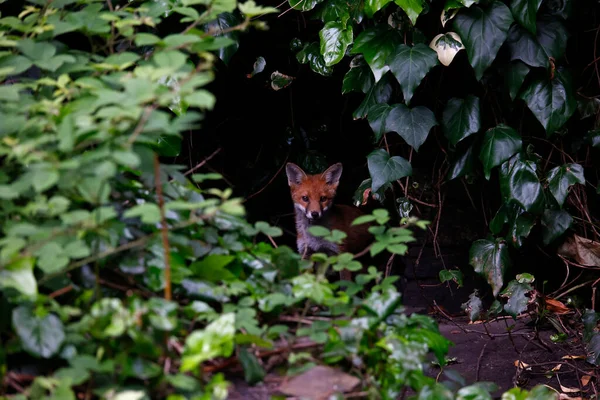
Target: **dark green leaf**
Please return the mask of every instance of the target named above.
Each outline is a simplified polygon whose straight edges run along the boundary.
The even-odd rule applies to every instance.
[[[360,33],[358,37],[354,40],[354,45],[351,51],[352,54],[363,54],[364,58],[372,69],[375,78],[375,82],[378,82],[390,68],[387,64],[389,56],[396,53],[396,47],[402,40],[399,31],[391,28],[386,24],[377,24],[374,28],[370,28]]]
[[[528,303],[530,299],[526,296],[533,288],[527,283],[520,283],[514,279],[513,281],[509,282],[507,288],[502,292],[502,296],[507,297],[508,300],[504,307],[505,311],[514,318],[525,311],[526,311]]]
[[[542,0],[512,0],[510,3],[510,8],[515,19],[524,27],[530,32],[535,35],[536,31],[536,16]]]
[[[397,5],[405,12],[411,21],[414,26],[418,17],[423,10],[423,4],[422,0],[394,0]]]
[[[332,72],[332,68],[327,65],[320,51],[320,47],[318,43],[314,42],[315,43],[306,44],[302,50],[297,53],[296,57],[297,61],[303,64],[309,64],[310,68],[315,72],[324,76],[329,76]]]
[[[56,315],[52,314],[48,314],[43,317],[37,316],[32,308],[25,306],[19,306],[12,311],[12,319],[13,327],[17,333],[25,350],[36,357],[50,358],[58,352],[65,338],[64,328],[62,323]]]
[[[543,214],[541,221],[543,238],[544,245],[548,245],[558,238],[571,226],[573,219],[569,213],[563,210],[552,210],[546,209]]]
[[[201,260],[193,263],[189,267],[196,277],[200,278],[207,281],[214,282],[222,280],[234,279],[233,274],[228,270],[225,267],[231,263],[236,257],[228,255],[213,254],[208,256]]]
[[[387,4],[391,2],[393,0],[365,0],[364,5],[364,11],[368,18],[372,18],[375,13],[380,10],[384,8]]]
[[[347,3],[343,0],[329,0],[324,3],[322,8],[320,11],[320,17],[323,23],[334,21],[341,22],[345,27],[350,17],[350,10]]]
[[[484,8],[476,6],[461,10],[454,20],[454,29],[459,35],[466,48],[469,60],[474,69],[476,78],[481,79],[485,70],[491,65],[496,56],[498,51],[506,39],[509,28],[513,21],[512,14],[506,5],[499,1],[493,1],[491,5]]]
[[[387,119],[389,114],[393,107],[386,103],[375,104],[375,105],[369,109],[368,120],[370,126],[374,133],[375,137],[375,142],[378,142],[385,134],[391,130],[387,126]]]
[[[494,128],[490,129],[485,133],[479,156],[479,158],[483,164],[485,177],[489,180],[492,169],[506,161],[516,153],[521,150],[522,145],[522,141],[519,135],[515,130],[508,126],[501,124]]]
[[[505,83],[508,88],[511,99],[514,100],[517,96],[524,81],[530,70],[528,66],[520,61],[516,61],[509,64],[505,73]]]
[[[294,79],[293,77],[283,74],[278,71],[274,71],[271,75],[271,86],[273,90],[277,91],[289,86],[293,81]]]
[[[390,100],[392,93],[392,87],[390,81],[391,79],[389,74],[386,74],[382,79],[372,86],[370,90],[366,93],[365,97],[359,107],[354,111],[353,116],[354,119],[359,119],[367,117],[372,108],[376,105],[381,103],[385,103]]]
[[[397,156],[391,157],[384,149],[377,149],[368,155],[368,167],[372,182],[372,191],[376,192],[381,187],[385,184],[394,181],[403,177],[412,175],[412,168],[409,162],[401,157]]]
[[[481,127],[480,122],[480,115],[479,98],[472,96],[468,96],[464,99],[453,98],[449,100],[443,112],[442,123],[443,130],[445,135],[454,146],[460,141],[469,136],[479,131]]]
[[[536,213],[540,212],[544,204],[544,198],[542,186],[537,175],[537,167],[535,163],[526,159],[522,154],[517,154],[502,164],[500,171],[500,186],[503,197],[507,201],[513,201],[520,205],[523,209],[529,212]]]
[[[549,65],[549,59],[542,47],[539,44],[533,35],[522,27],[515,24],[510,29],[508,38],[506,42],[511,54],[511,61],[519,60],[532,67],[540,67],[547,68]]]
[[[564,70],[556,69],[554,79],[536,79],[527,87],[521,95],[521,97],[526,103],[528,107],[545,129],[548,137],[549,136],[564,125],[574,112],[577,106],[574,95],[574,88],[573,88],[570,75]]]
[[[584,341],[588,342],[592,337],[595,333],[597,326],[598,322],[600,319],[600,314],[591,309],[586,309],[582,317],[582,320],[584,328],[583,333],[583,337]]]
[[[475,154],[473,150],[473,145],[471,145],[463,152],[455,156],[455,157],[451,164],[448,174],[448,180],[456,179],[456,178],[470,174],[473,170],[474,162],[475,158]]]
[[[344,77],[342,87],[342,93],[344,94],[355,91],[367,93],[375,83],[373,74],[369,66],[362,55],[360,55],[353,58],[350,64],[350,68]]]
[[[449,281],[454,281],[459,287],[462,286],[463,282],[463,275],[461,271],[459,270],[450,270],[444,269],[439,272],[439,277],[441,282],[443,283]]]
[[[591,364],[596,366],[600,366],[600,333],[595,333],[587,344],[586,348],[588,355],[586,361]]]
[[[567,164],[556,167],[549,171],[547,178],[548,183],[548,187],[558,204],[562,207],[567,197],[569,187],[577,183],[581,184],[585,184],[585,180],[583,168],[580,164]]]
[[[312,10],[315,6],[323,1],[324,0],[288,0],[289,5],[294,9],[302,11],[308,11]]]
[[[483,276],[492,287],[494,296],[498,294],[503,285],[503,279],[505,271],[511,264],[509,253],[506,244],[502,242],[492,242],[481,238],[473,243],[470,250],[470,263],[476,272]]]
[[[328,67],[336,64],[340,62],[344,56],[347,48],[353,41],[353,35],[352,26],[345,27],[341,22],[335,22],[327,22],[319,34],[320,40],[320,51],[325,63]]]
[[[548,58],[552,57],[557,60],[563,57],[565,53],[568,37],[568,36],[565,26],[559,20],[540,20],[537,25],[537,32],[536,39],[543,49]]]
[[[425,107],[421,106],[409,108],[402,104],[397,104],[390,110],[386,120],[385,129],[396,132],[410,145],[417,151],[425,141],[432,127],[438,124],[432,111]]]
[[[423,79],[432,68],[438,64],[438,60],[437,53],[426,45],[420,43],[412,47],[407,46],[403,44],[398,45],[388,59],[389,68],[400,84],[403,94],[405,102],[409,104],[417,87],[418,87]]]
[[[238,357],[243,368],[244,372],[245,379],[248,384],[253,385],[263,380],[266,374],[264,370],[255,355],[251,353],[244,347],[240,348],[238,353]]]

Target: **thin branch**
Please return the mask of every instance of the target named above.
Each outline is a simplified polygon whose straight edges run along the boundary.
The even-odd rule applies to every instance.
[[[164,277],[165,283],[164,296],[166,300],[172,300],[171,281],[170,249],[168,238],[168,228],[165,215],[163,191],[160,176],[160,163],[158,155],[154,154],[154,162],[155,184],[160,212],[161,226],[161,234],[164,251],[164,260],[165,266]]]
[[[266,189],[275,179],[281,172],[285,166],[289,157],[289,152],[284,161],[278,170],[273,176],[267,183],[266,185],[256,192],[250,195],[243,200],[242,203],[247,201],[252,198],[256,196]]]
[[[221,152],[222,148],[218,148],[212,153],[208,156],[202,161],[192,168],[184,173],[184,176],[187,176],[193,173],[197,170],[203,166],[215,156],[219,153]]]

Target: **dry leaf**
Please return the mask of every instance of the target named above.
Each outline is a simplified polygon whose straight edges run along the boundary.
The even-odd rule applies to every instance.
[[[585,375],[581,377],[581,382],[582,386],[587,386],[591,378],[591,376],[589,375]]]
[[[568,359],[572,360],[581,359],[585,359],[585,356],[581,355],[566,355],[561,358],[563,359]]]
[[[332,394],[336,392],[349,392],[356,388],[360,383],[360,379],[336,369],[324,366],[316,366],[301,374],[290,379],[279,386],[278,390],[283,393],[290,396],[313,399],[315,400],[326,399]]]
[[[559,383],[559,385],[561,389],[562,392],[567,393],[573,393],[580,392],[580,389],[578,388],[572,388],[564,386],[563,385]]]
[[[515,360],[514,362],[514,366],[520,369],[525,369],[529,368],[529,364],[523,362],[519,360]]]
[[[583,238],[575,234],[574,235],[566,239],[557,250],[557,254],[571,258],[581,265],[600,267],[600,243],[584,238]]]
[[[557,300],[549,298],[545,298],[546,308],[549,311],[555,314],[565,314],[570,312],[571,310],[563,303]]]
[[[583,398],[579,396],[577,397],[571,397],[563,393],[560,393],[558,399],[559,400],[583,400]]]
[[[562,366],[562,364],[558,364],[553,368],[550,370],[554,372],[559,371]]]

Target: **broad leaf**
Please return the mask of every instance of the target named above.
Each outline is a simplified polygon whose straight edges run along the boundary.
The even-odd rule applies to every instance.
[[[421,106],[409,108],[402,104],[396,104],[389,112],[386,119],[385,129],[396,132],[411,146],[417,151],[425,141],[432,127],[438,124],[432,111],[425,107]]]
[[[351,11],[345,1],[346,0],[328,0],[322,7],[319,14],[321,19],[323,23],[332,22],[341,22],[345,27],[348,21],[351,17],[350,12]]]
[[[547,136],[549,136],[564,125],[574,112],[577,106],[574,96],[574,90],[570,75],[565,71],[556,69],[554,79],[536,79],[522,92],[521,97],[526,103],[528,107],[545,129]]]
[[[245,380],[248,384],[253,385],[263,380],[266,374],[265,371],[258,360],[255,355],[251,353],[243,346],[239,351],[238,357],[243,368]]]
[[[505,83],[508,88],[509,94],[512,100],[516,98],[524,81],[530,70],[528,66],[520,61],[516,61],[509,64],[505,73],[504,76]]]
[[[20,256],[17,259],[0,269],[0,288],[4,289],[9,288],[15,289],[23,295],[33,297],[38,294],[37,282],[33,273],[35,259],[32,257],[24,257]]]
[[[527,306],[530,299],[526,295],[534,289],[527,283],[521,283],[515,280],[513,280],[508,284],[506,289],[502,292],[502,296],[508,298],[508,300],[504,307],[505,312],[515,318],[520,314],[527,310]]]
[[[423,44],[418,44],[413,47],[401,44],[396,47],[394,52],[388,60],[390,70],[394,75],[400,84],[404,97],[405,102],[409,104],[415,90],[429,71],[438,64],[437,53]]]
[[[540,212],[544,204],[544,198],[542,186],[537,175],[537,167],[535,163],[526,159],[522,154],[517,154],[502,164],[500,171],[500,188],[503,196],[506,201],[513,201],[520,205],[524,210],[535,214]]]
[[[366,94],[362,102],[353,114],[353,119],[359,119],[367,117],[374,106],[381,103],[385,103],[390,100],[392,93],[391,79],[389,74],[387,74],[374,85],[371,88]]]
[[[459,36],[454,32],[449,32],[445,34],[439,34],[433,38],[433,39],[430,43],[429,47],[437,53],[439,61],[445,66],[449,66],[452,62],[457,53],[461,50],[465,48]]]
[[[473,148],[473,145],[471,145],[463,152],[455,155],[448,172],[448,180],[456,179],[456,178],[470,174],[473,170],[474,165],[475,155]]]
[[[571,226],[573,219],[569,213],[563,210],[554,210],[546,209],[543,214],[541,221],[542,229],[543,241],[545,245],[548,245],[557,239]]]
[[[556,167],[549,171],[547,178],[548,184],[548,188],[560,206],[562,207],[567,197],[569,187],[577,183],[585,184],[585,179],[583,171],[583,167],[579,164],[567,164]]]
[[[345,27],[341,22],[328,22],[320,32],[320,51],[327,66],[331,66],[341,61],[345,54],[348,45],[352,43],[353,35],[352,26]]]
[[[350,68],[344,77],[342,87],[342,93],[344,94],[355,91],[366,93],[371,89],[375,82],[373,74],[370,68],[362,55],[354,57],[350,63]]]
[[[465,138],[479,131],[481,127],[480,122],[480,105],[479,98],[470,95],[463,99],[454,98],[449,100],[443,112],[442,123],[443,132],[450,142],[454,145]]]
[[[520,25],[524,27],[530,32],[535,35],[536,31],[536,16],[542,0],[512,0],[510,3],[510,8],[514,17],[519,23]]]
[[[566,29],[563,23],[558,20],[539,20],[537,26],[537,31],[536,38],[538,42],[543,49],[548,58],[552,57],[557,60],[563,57],[565,53],[568,37]]]
[[[398,156],[391,157],[384,149],[377,149],[367,156],[369,172],[372,180],[372,191],[375,192],[381,187],[387,183],[412,175],[412,168],[409,162],[403,158]]]
[[[365,0],[364,3],[364,11],[368,18],[372,18],[375,13],[385,7],[386,5],[392,1],[393,0]]]
[[[469,300],[461,305],[462,308],[469,317],[470,321],[474,322],[480,319],[481,314],[483,307],[482,302],[478,295],[477,290],[469,296]]]
[[[302,11],[308,11],[312,10],[315,6],[323,1],[324,0],[288,0],[288,3],[291,8]]]
[[[463,275],[461,271],[459,270],[450,270],[444,269],[439,272],[439,277],[441,282],[443,283],[449,281],[454,281],[459,287],[462,286],[463,282]]]
[[[393,107],[386,103],[381,103],[375,105],[369,109],[368,120],[370,126],[374,133],[375,137],[375,142],[378,142],[385,134],[391,130],[387,126],[387,119],[389,114]]]
[[[201,362],[217,357],[222,356],[226,357],[230,356],[234,348],[235,320],[235,314],[231,313],[224,313],[217,319],[208,325],[205,329],[193,331],[186,339],[181,364],[181,371],[184,372],[194,370]]]
[[[394,0],[397,5],[405,12],[411,21],[413,25],[415,24],[417,19],[423,10],[423,0]]]
[[[315,43],[306,44],[302,50],[297,53],[296,57],[297,61],[303,64],[309,64],[310,68],[315,72],[324,76],[328,76],[332,73],[332,69],[326,63],[323,57],[320,52],[319,44],[315,42]]]
[[[517,152],[521,150],[522,145],[522,141],[519,135],[515,130],[508,126],[501,124],[494,128],[490,129],[485,133],[479,156],[479,158],[483,164],[485,177],[489,180],[492,169],[510,158]]]
[[[463,44],[465,45],[470,62],[474,69],[476,78],[480,81],[484,72],[492,63],[496,56],[498,51],[506,39],[509,28],[513,21],[512,14],[506,5],[499,1],[494,1],[491,5],[485,8],[476,6],[461,10],[454,20],[454,29],[462,39]]]
[[[502,231],[505,225],[508,224],[508,230],[505,236],[506,240],[510,242],[514,247],[519,248],[523,245],[524,239],[528,237],[533,227],[535,226],[536,220],[534,216],[528,213],[526,213],[520,205],[513,202],[509,202],[502,205],[490,223],[490,231],[495,235],[499,235]]]
[[[492,242],[481,238],[473,243],[470,250],[470,265],[473,266],[475,271],[485,278],[492,288],[494,297],[498,294],[503,285],[503,279],[505,271],[511,264],[510,258],[507,245],[503,242]]]
[[[52,314],[48,314],[43,317],[38,316],[31,307],[24,306],[19,306],[12,311],[12,320],[13,326],[17,333],[25,350],[36,357],[49,358],[57,353],[65,338],[64,328],[62,323],[56,315]]]
[[[378,82],[390,68],[387,64],[388,58],[391,54],[395,54],[396,47],[402,40],[399,31],[391,28],[386,24],[378,24],[376,27],[370,28],[360,33],[358,37],[355,39],[353,47],[351,51],[352,54],[363,54],[364,58],[372,69],[376,82]]]
[[[533,35],[522,27],[516,24],[511,27],[506,43],[510,52],[510,58],[512,61],[519,60],[532,67],[540,67],[547,68],[549,65],[549,59],[544,50]]]

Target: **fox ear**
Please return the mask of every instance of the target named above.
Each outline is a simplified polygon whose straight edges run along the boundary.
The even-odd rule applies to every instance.
[[[286,173],[288,178],[288,182],[289,186],[297,185],[300,184],[303,178],[306,177],[306,174],[300,167],[293,163],[287,163],[286,166]]]
[[[341,163],[336,163],[328,168],[322,175],[325,179],[327,184],[330,185],[337,186],[339,182],[343,169],[343,167]]]

